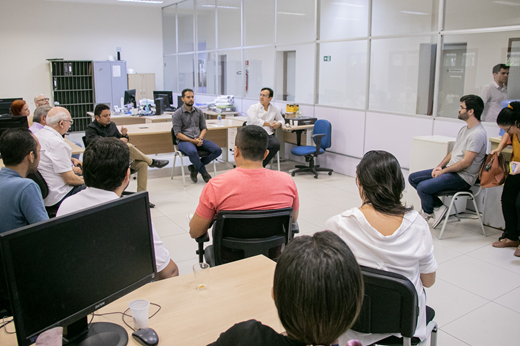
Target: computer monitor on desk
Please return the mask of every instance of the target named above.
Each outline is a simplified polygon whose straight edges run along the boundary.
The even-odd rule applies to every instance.
[[[153,91],[153,96],[154,100],[158,98],[163,98],[164,100],[165,109],[166,111],[170,111],[172,110],[171,106],[173,103],[173,92],[171,91]]]
[[[0,135],[1,137],[2,133],[8,129],[13,128],[28,128],[28,121],[26,116],[0,116]]]
[[[136,102],[136,89],[132,89],[130,90],[126,90],[124,94],[124,105],[131,103],[133,104],[133,107],[137,107]]]
[[[12,103],[16,100],[23,100],[23,98],[4,98],[0,99],[0,115],[9,114],[10,114],[10,108]]]
[[[123,327],[112,323],[87,323],[87,315],[153,280],[156,276],[156,269],[147,191],[141,192],[68,215],[0,234],[0,247],[19,346],[31,345],[38,335],[48,329],[64,325],[67,340],[78,338],[66,345],[126,345],[129,336]]]

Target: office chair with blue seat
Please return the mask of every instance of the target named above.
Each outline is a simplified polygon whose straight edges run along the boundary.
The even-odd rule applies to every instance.
[[[296,146],[291,151],[292,154],[298,156],[305,156],[306,162],[309,162],[309,166],[300,165],[296,165],[297,169],[292,171],[291,174],[294,177],[296,173],[305,172],[311,172],[314,174],[314,178],[317,179],[319,171],[324,171],[331,175],[333,171],[332,169],[322,168],[314,163],[314,159],[327,151],[325,150],[331,147],[331,122],[321,119],[316,121],[313,132],[314,133],[312,137],[316,145],[317,146]]]

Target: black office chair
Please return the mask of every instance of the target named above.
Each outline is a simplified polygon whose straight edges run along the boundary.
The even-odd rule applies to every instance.
[[[48,196],[49,192],[48,186],[45,180],[39,171],[34,172],[36,173],[31,173],[27,175],[27,179],[28,178],[34,181],[40,188],[42,194],[42,198],[44,199]],[[59,207],[59,205],[56,206],[46,207],[45,208],[48,214],[49,218],[53,218],[56,217],[57,211]]]
[[[182,158],[188,155],[178,149],[177,143],[177,139],[174,132],[173,127],[171,130],[172,141],[175,149],[174,154],[173,166],[172,168],[171,179],[173,179],[174,175],[175,166],[176,158],[178,157],[180,158],[181,166],[181,170],[183,181],[184,188],[186,185],[184,167]],[[198,150],[199,157],[202,159],[210,155],[210,152],[205,150]],[[217,175],[216,164],[216,160],[213,160],[214,175],[216,176]]]
[[[238,211],[220,211],[213,225],[213,244],[204,249],[203,243],[209,241],[208,233],[196,239],[199,249],[197,253],[199,257],[199,262],[203,262],[204,256],[210,267],[262,254],[276,261],[285,246],[299,231],[292,229],[292,207],[274,210]]]
[[[309,162],[309,166],[300,165],[296,165],[296,169],[291,172],[292,177],[297,173],[304,172],[310,172],[314,174],[314,178],[317,179],[319,171],[324,171],[331,175],[333,171],[332,169],[324,168],[320,167],[320,165],[315,165],[314,159],[320,155],[325,153],[327,149],[331,147],[331,122],[321,119],[316,121],[313,132],[314,133],[312,137],[316,145],[317,146],[296,146],[291,151],[292,154],[298,156],[305,156],[306,162]]]
[[[372,345],[402,345],[407,346],[420,344],[420,339],[413,336],[416,329],[419,312],[417,291],[411,281],[402,275],[372,268],[360,266],[363,276],[365,291],[363,305],[359,316],[351,330],[363,333],[401,333],[402,339],[392,336],[378,341]],[[437,324],[433,320],[435,313],[433,309],[427,307],[427,328],[428,334],[431,338],[430,346],[436,346],[437,340]]]

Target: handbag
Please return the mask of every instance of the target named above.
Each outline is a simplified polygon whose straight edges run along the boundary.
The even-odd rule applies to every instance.
[[[492,154],[494,155],[488,154],[483,164],[479,173],[480,184],[482,188],[487,188],[499,186],[504,184],[506,177],[507,179],[508,172],[505,160],[502,154]]]

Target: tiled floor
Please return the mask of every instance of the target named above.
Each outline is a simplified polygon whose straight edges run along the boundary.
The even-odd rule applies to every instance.
[[[435,248],[435,254],[439,265],[436,284],[427,290],[428,304],[436,310],[436,320],[439,325],[438,345],[444,346],[475,345],[520,345],[520,259],[513,256],[514,249],[496,249],[491,247],[491,243],[497,239],[500,231],[487,227],[488,237],[482,235],[476,220],[464,219],[460,222],[449,222],[442,241],[437,239],[440,230],[432,230]],[[205,183],[201,181],[194,185],[188,178],[187,187],[183,187],[179,166],[175,170],[175,178],[170,180],[171,164],[167,168],[150,170],[148,187],[151,201],[157,205],[152,211],[153,222],[172,257],[179,267],[181,275],[191,273],[191,267],[196,261],[196,242],[189,237],[186,213],[193,213],[197,205],[200,193]],[[309,175],[298,175],[294,178],[300,195],[301,205],[299,219],[301,234],[312,234],[323,229],[324,222],[330,217],[352,207],[361,206],[354,178],[334,173],[331,177],[322,173],[318,180]],[[294,163],[287,162],[282,164],[282,170],[286,171],[294,167]],[[218,164],[219,174],[232,167],[222,164]],[[129,189],[135,191],[135,180]]]

